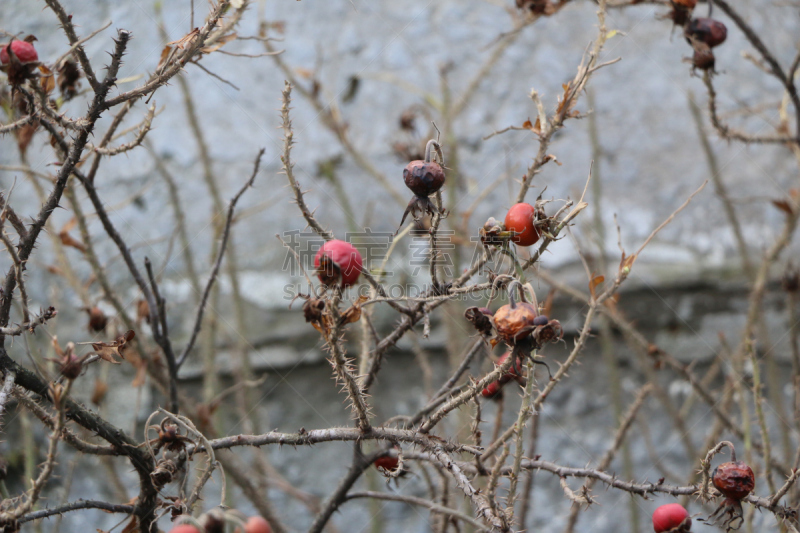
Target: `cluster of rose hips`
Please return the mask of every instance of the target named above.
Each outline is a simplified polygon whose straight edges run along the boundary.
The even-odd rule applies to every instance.
[[[189,522],[180,523],[172,528],[168,533],[223,533],[225,530],[225,522],[234,520],[221,513],[216,511],[212,511],[204,514],[196,520],[193,519]],[[235,533],[271,533],[272,530],[268,522],[260,516],[251,516],[245,521],[240,519],[235,521],[236,524],[244,523],[244,529],[238,525],[234,530]]]
[[[738,529],[743,521],[743,513],[741,500],[751,493],[755,486],[755,479],[753,471],[747,464],[736,460],[735,452],[732,447],[731,461],[723,463],[716,467],[713,472],[711,478],[713,485],[724,497],[723,503],[707,518],[707,525],[718,525],[725,527],[727,531]],[[692,522],[690,515],[684,507],[676,503],[659,506],[652,516],[654,533],[686,533],[690,531]]]
[[[697,4],[697,0],[670,0],[671,10],[667,17],[671,19],[675,25],[683,28],[686,40],[693,47],[693,55],[690,61],[695,69],[714,71],[715,57],[712,49],[725,41],[727,36],[727,28],[723,23],[709,17],[692,18],[692,13]]]

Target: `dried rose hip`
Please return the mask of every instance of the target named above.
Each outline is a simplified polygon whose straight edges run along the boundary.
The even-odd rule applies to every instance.
[[[735,451],[732,444],[727,442],[723,442],[731,449],[731,461],[718,465],[714,470],[711,476],[711,480],[714,486],[725,498],[718,508],[708,518],[708,525],[719,525],[729,530],[739,529],[744,521],[741,500],[751,493],[755,487],[755,479],[753,471],[750,466],[736,459]]]
[[[695,43],[693,55],[691,61],[693,67],[700,70],[709,70],[713,71],[715,66],[715,57],[713,52],[708,46],[703,43]]]
[[[513,302],[501,307],[494,313],[493,322],[499,338],[509,344],[513,344],[529,336],[533,330],[534,322],[538,315],[538,311],[535,305],[525,302]]]
[[[672,20],[675,26],[683,27],[691,18],[691,14],[698,0],[670,0],[671,11],[664,17]]]
[[[511,240],[515,243],[521,246],[530,246],[539,240],[540,236],[540,232],[535,223],[539,217],[539,213],[532,205],[525,203],[518,203],[510,208],[505,218],[504,225],[506,230],[515,233]]]
[[[471,307],[465,310],[465,317],[482,335],[491,335],[493,328],[491,320],[493,313],[490,309],[486,308]]]
[[[686,38],[690,45],[699,42],[704,43],[710,48],[716,47],[724,42],[727,36],[727,28],[722,22],[709,18],[697,18],[690,21],[685,30]]]
[[[403,172],[404,181],[406,185],[415,195],[408,204],[401,220],[401,228],[408,214],[411,213],[415,220],[422,214],[428,214],[432,216],[436,213],[443,214],[444,210],[440,210],[430,201],[429,196],[439,191],[445,183],[445,174],[442,164],[433,160],[434,150],[441,162],[442,158],[441,148],[436,140],[429,140],[426,147],[424,160],[417,160],[409,162]]]
[[[732,462],[723,463],[715,468],[712,475],[712,484],[728,499],[740,500],[752,492],[755,486],[755,480],[753,471],[746,463],[739,461],[730,461]]]
[[[314,265],[321,283],[327,286],[332,286],[338,284],[342,289],[356,283],[363,267],[361,255],[355,247],[349,243],[339,240],[332,240],[325,243],[317,252],[314,261]]]
[[[684,507],[676,503],[659,506],[652,516],[653,526],[655,533],[682,533],[690,531],[692,522],[688,512]]]

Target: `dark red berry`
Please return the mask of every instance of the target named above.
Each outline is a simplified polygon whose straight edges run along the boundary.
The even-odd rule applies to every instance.
[[[538,214],[534,206],[526,203],[518,203],[510,208],[505,218],[504,225],[506,230],[513,233],[512,242],[522,246],[530,246],[539,240],[540,236],[540,230],[534,225],[538,218]]]
[[[486,386],[482,391],[481,394],[484,398],[489,399],[499,399],[502,393],[501,389],[503,385],[498,381],[494,381]]]
[[[690,45],[697,41],[705,44],[712,48],[721,44],[726,40],[727,34],[727,28],[723,23],[713,19],[707,18],[697,18],[690,21],[685,30],[686,38]]]
[[[734,500],[740,500],[745,497],[753,491],[755,486],[755,480],[753,471],[746,463],[739,461],[730,461],[732,462],[723,463],[715,468],[712,475],[712,483],[726,498]]]
[[[10,63],[11,59],[9,49],[21,64],[38,61],[38,55],[33,45],[29,42],[18,40],[14,40],[0,48],[0,64],[7,65]]]
[[[440,190],[445,181],[445,175],[441,165],[434,161],[427,162],[423,160],[418,160],[408,163],[403,172],[404,181],[407,187],[417,196],[426,198]]]
[[[682,533],[690,531],[692,522],[688,512],[684,507],[676,503],[672,503],[658,507],[652,516],[653,526],[655,533]]]
[[[378,458],[373,463],[376,468],[381,468],[387,471],[393,471],[397,469],[399,465],[399,457],[391,455],[387,455]]]
[[[356,283],[363,267],[361,255],[355,247],[349,243],[339,240],[332,240],[325,243],[318,251],[314,260],[314,265],[317,270],[317,274],[320,280],[324,285],[329,286],[339,284],[342,289]]]

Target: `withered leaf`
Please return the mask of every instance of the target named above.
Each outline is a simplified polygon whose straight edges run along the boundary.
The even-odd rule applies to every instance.
[[[358,298],[356,302],[342,314],[339,321],[340,325],[344,325],[356,322],[361,319],[361,306],[368,298],[363,295]]]
[[[59,233],[59,237],[63,245],[75,248],[82,252],[86,251],[84,244],[71,236],[69,232],[76,224],[77,220],[73,217],[72,219],[65,224],[62,228]]]
[[[49,68],[42,64],[39,64],[38,68],[41,74],[40,79],[40,83],[43,90],[48,94],[52,92],[55,88],[56,84],[54,74]]]
[[[170,55],[172,51],[172,47],[167,44],[162,50],[157,68],[158,71],[163,67]]]
[[[523,123],[522,127],[530,130],[539,135],[542,133],[541,126],[539,118],[538,117],[535,123],[536,124],[532,124],[530,119],[528,119]]]
[[[598,276],[594,276],[591,280],[589,284],[589,288],[592,298],[596,298],[596,288],[605,281],[604,276],[600,275]]]
[[[199,28],[194,28],[193,30],[183,37],[175,41],[167,43],[167,46],[175,45],[178,49],[183,49],[191,43],[199,33]],[[163,50],[162,53],[163,56]]]
[[[789,216],[793,215],[795,208],[788,200],[780,199],[782,200],[772,200],[772,203],[775,207],[784,212]]]
[[[90,401],[94,404],[98,405],[102,402],[106,395],[108,390],[108,384],[104,381],[100,379],[96,379]]]
[[[206,54],[216,51],[223,47],[224,45],[233,40],[236,39],[237,35],[236,33],[231,33],[221,37],[212,45],[201,48],[201,51]]]
[[[136,516],[132,516],[131,519],[126,526],[120,533],[134,533],[139,531],[138,519]]]
[[[24,155],[36,131],[38,130],[39,126],[38,122],[34,122],[25,125],[16,130],[16,134],[19,151]]]
[[[132,330],[128,330],[125,334],[121,335],[111,342],[90,343],[95,351],[96,354],[106,361],[116,364],[121,364],[115,358],[116,355],[124,359],[123,350],[126,347],[127,343],[135,337],[135,332]]]

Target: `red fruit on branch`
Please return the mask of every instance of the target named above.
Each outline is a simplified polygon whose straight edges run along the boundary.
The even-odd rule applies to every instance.
[[[500,384],[504,384],[514,379],[521,378],[522,376],[522,365],[521,360],[517,359],[510,369],[503,374],[499,379]],[[511,352],[507,352],[499,358],[496,364],[499,366],[503,365],[507,360],[510,355],[511,357]]]
[[[0,64],[7,65],[11,62],[11,55],[15,56],[18,61],[23,64],[38,61],[38,55],[33,45],[26,41],[14,40],[0,48]]]
[[[23,84],[26,80],[34,76],[34,72],[39,65],[37,53],[31,42],[35,40],[34,36],[29,36],[24,40],[13,40],[0,48],[0,70],[6,73],[9,83],[15,86]]]
[[[712,475],[712,483],[726,498],[734,500],[741,500],[753,491],[755,487],[754,471],[746,463],[739,461],[730,461],[732,462],[723,463],[715,468]]]
[[[321,283],[327,286],[339,284],[342,289],[356,283],[362,270],[363,264],[361,255],[355,247],[349,243],[339,240],[332,240],[325,243],[318,251],[314,260],[314,265]]]
[[[393,471],[397,469],[399,465],[399,458],[395,455],[386,455],[376,459],[373,464],[376,468],[383,469],[387,471]]]
[[[721,44],[726,40],[727,34],[727,28],[722,22],[709,18],[697,18],[690,21],[685,30],[686,39],[692,46],[696,42],[704,43],[711,48],[715,47]]]
[[[179,524],[172,528],[168,533],[202,533],[195,526],[188,524]]]
[[[252,516],[247,520],[245,527],[245,533],[271,533],[272,530],[269,524],[263,517],[259,516]]]
[[[737,461],[734,447],[730,442],[724,441],[722,445],[727,445],[731,450],[731,461],[718,465],[714,470],[711,476],[711,480],[714,486],[725,498],[718,508],[708,518],[708,524],[724,526],[727,531],[739,529],[744,521],[741,500],[751,493],[755,487],[755,478],[752,468],[743,462]],[[738,524],[734,525],[738,520]]]
[[[403,172],[404,183],[414,194],[403,214],[400,224],[401,228],[407,216],[410,212],[416,221],[420,215],[428,214],[432,216],[436,214],[444,214],[444,209],[439,209],[430,201],[429,196],[438,192],[445,183],[445,175],[443,167],[443,158],[441,148],[437,141],[431,140],[426,144],[425,156],[424,160],[417,160],[409,162]],[[433,160],[434,151],[438,157],[439,162]]]
[[[482,390],[481,394],[484,398],[489,399],[499,399],[502,393],[501,388],[502,390],[503,385],[498,381],[493,382],[489,384]]]
[[[440,165],[434,161],[417,160],[408,163],[403,172],[404,181],[406,185],[416,196],[427,197],[439,191],[445,182],[445,176],[444,171]]]
[[[530,246],[539,240],[540,236],[540,231],[534,224],[540,216],[535,207],[526,203],[518,203],[510,208],[505,218],[504,225],[506,230],[515,233],[511,240],[515,243],[521,246]]]
[[[652,516],[653,526],[655,533],[682,533],[690,531],[692,522],[688,512],[684,507],[676,503],[659,506]]]

